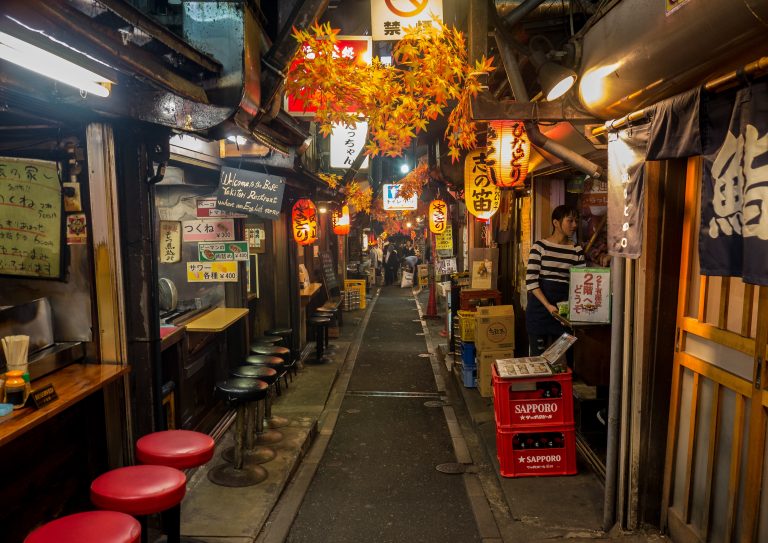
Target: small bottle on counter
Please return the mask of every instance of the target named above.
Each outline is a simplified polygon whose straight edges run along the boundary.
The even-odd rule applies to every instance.
[[[23,407],[26,401],[27,393],[27,383],[23,377],[23,371],[19,370],[10,371],[5,374],[5,381],[4,402],[14,405],[14,409],[19,409]]]

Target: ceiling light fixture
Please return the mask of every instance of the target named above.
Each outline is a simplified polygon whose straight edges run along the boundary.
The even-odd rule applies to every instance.
[[[115,82],[46,50],[4,32],[0,32],[0,58],[24,68],[99,97],[107,97],[110,93],[110,86]]]
[[[575,84],[578,75],[572,70],[568,68],[549,60],[544,52],[537,50],[532,50],[530,58],[536,69],[539,82],[541,86],[542,92],[547,101],[552,101],[564,95]]]

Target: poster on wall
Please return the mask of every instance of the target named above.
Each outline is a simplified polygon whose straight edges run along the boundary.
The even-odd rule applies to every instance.
[[[570,271],[569,314],[569,321],[576,323],[610,323],[610,268],[592,268],[572,267]]]
[[[61,274],[62,237],[62,191],[56,162],[18,158],[0,157],[0,274],[46,278],[58,278]]]
[[[66,216],[67,235],[66,235],[67,245],[82,245],[87,243],[87,221],[85,213],[74,213]]]
[[[160,263],[176,263],[181,261],[181,222],[177,221],[160,221]]]
[[[246,241],[233,241],[231,242],[198,242],[198,261],[249,261],[248,245]]]
[[[371,12],[372,34],[373,40],[398,40],[403,39],[406,27],[411,27],[421,24],[433,24],[433,16],[442,22],[443,16],[443,0],[371,0]]]
[[[234,261],[225,261],[223,262],[187,262],[187,278],[188,282],[238,282],[238,262]]]
[[[451,224],[449,223],[444,231],[440,234],[435,235],[436,250],[438,251],[438,256],[445,257],[453,256],[453,229]]]
[[[234,219],[223,219],[219,220],[211,219],[200,219],[198,220],[188,220],[182,222],[183,238],[183,242],[206,241],[232,241],[235,239],[234,234]]]
[[[480,259],[472,262],[471,288],[474,289],[492,289],[493,269],[493,261],[484,259]]]

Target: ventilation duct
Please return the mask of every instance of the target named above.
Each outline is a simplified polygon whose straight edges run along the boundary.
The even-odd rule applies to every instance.
[[[646,0],[622,0],[584,31],[579,77],[579,100],[591,113],[600,118],[615,118],[696,86],[708,77],[735,69],[768,53],[767,31],[764,21],[768,21],[768,3],[764,0],[698,0],[685,3],[675,10],[667,11],[668,2],[650,2]]]
[[[547,0],[540,3],[526,15],[525,19],[536,21],[543,19],[556,19],[569,17],[572,13],[570,11],[578,6],[578,10],[582,11],[581,2],[576,2],[577,6],[573,6],[572,0]],[[510,21],[514,11],[530,3],[530,0],[495,0],[494,4],[499,15],[508,24],[513,24],[519,21]]]

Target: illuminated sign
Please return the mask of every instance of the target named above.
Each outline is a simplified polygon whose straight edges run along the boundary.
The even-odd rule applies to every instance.
[[[350,127],[339,124],[333,126],[330,138],[330,164],[331,168],[337,168],[346,169],[350,167],[359,153],[365,145],[368,127],[368,122],[362,121],[357,123],[355,127]],[[361,167],[361,171],[368,168],[369,158],[366,156]]]
[[[416,210],[418,205],[418,194],[413,194],[407,201],[399,196],[400,184],[383,184],[383,208],[389,211]]]

